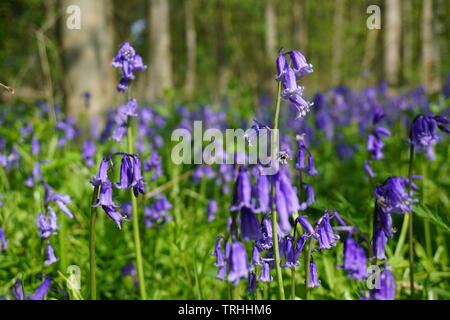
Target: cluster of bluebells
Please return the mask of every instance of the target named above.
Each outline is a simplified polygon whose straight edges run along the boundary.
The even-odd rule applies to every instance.
[[[295,268],[300,266],[299,259],[308,238],[314,237],[319,243],[319,251],[333,248],[340,237],[334,233],[330,223],[333,218],[343,223],[337,212],[326,210],[323,216],[315,222],[314,227],[309,223],[305,216],[301,216],[295,221],[303,227],[304,233],[297,237],[289,234],[293,229],[288,216],[308,206],[298,200],[296,188],[292,185],[289,167],[285,164],[281,164],[278,173],[272,176],[261,175],[261,168],[254,168],[256,184],[252,186],[251,177],[248,171],[244,166],[240,166],[235,183],[232,204],[230,209],[233,214],[229,223],[230,240],[225,240],[223,236],[218,237],[213,255],[217,258],[215,265],[218,269],[217,278],[237,284],[241,278],[248,278],[248,292],[255,292],[256,282],[266,282],[273,281],[269,271],[274,268],[273,237],[270,214],[272,202],[281,218],[277,224],[277,235],[282,268]],[[301,160],[299,161],[301,169],[313,175],[318,173],[314,167],[314,159],[303,144],[300,154]],[[310,266],[310,287],[315,287],[320,285],[315,264],[312,260]],[[253,247],[250,262],[244,245],[238,239],[245,241],[253,241]],[[273,199],[271,195],[271,179],[274,184],[275,193]]]
[[[100,195],[93,207],[101,206],[105,212],[116,224],[119,229],[121,228],[121,222],[126,219],[116,208],[118,207],[113,200],[113,186],[119,189],[133,189],[134,195],[137,196],[144,193],[144,182],[141,170],[141,165],[139,157],[135,154],[117,153],[112,156],[106,156],[102,161],[97,172],[97,176],[92,177],[91,184],[95,187],[100,189]],[[122,156],[120,171],[120,181],[115,183],[111,182],[108,177],[108,170],[110,165],[113,165],[113,156]]]
[[[66,119],[58,121],[56,124],[56,128],[58,132],[61,132],[61,135],[57,142],[57,146],[60,147],[64,147],[69,142],[74,140],[79,133],[79,129],[75,127],[76,122],[75,118],[69,116]]]
[[[82,157],[85,162],[86,166],[90,168],[94,166],[94,160],[93,158],[96,153],[96,147],[94,142],[90,140],[86,140],[83,144],[82,149]]]
[[[366,161],[364,165],[364,169],[367,175],[372,178],[376,176],[371,166],[371,160],[379,160],[385,158],[382,150],[385,144],[382,139],[385,136],[390,136],[391,132],[386,128],[381,126],[380,124],[385,117],[384,109],[377,107],[372,112],[372,124],[371,129],[368,135],[367,146],[367,150],[371,158]]]
[[[55,193],[51,187],[47,183],[43,182],[45,193],[44,203],[46,208],[46,213],[39,213],[37,217],[37,226],[39,230],[39,235],[42,240],[46,242],[45,252],[47,257],[44,264],[49,265],[58,261],[56,257],[52,246],[50,242],[50,237],[56,235],[59,228],[57,221],[57,216],[55,211],[52,205],[55,205],[65,214],[71,219],[73,219],[73,214],[67,206],[71,201],[70,196],[62,194]]]
[[[306,115],[310,110],[312,103],[306,101],[303,96],[304,87],[298,86],[297,81],[305,75],[313,72],[313,68],[311,64],[308,64],[305,57],[298,51],[294,50],[286,53],[281,48],[276,63],[278,73],[276,80],[282,83],[283,89],[281,93],[281,96],[292,103],[297,108],[298,114],[298,118],[306,116]],[[287,62],[286,55],[290,56],[292,66]]]
[[[419,151],[424,149],[426,152],[426,156],[431,160],[435,159],[434,147],[438,142],[440,138],[438,133],[438,129],[446,133],[450,133],[450,128],[447,126],[450,124],[450,120],[443,116],[438,116],[430,114],[418,114],[415,118],[411,126],[410,133],[410,141],[413,145],[415,150]]]
[[[121,77],[119,83],[117,87],[118,91],[126,93],[129,89],[130,82],[135,79],[135,72],[143,71],[147,69],[147,66],[143,64],[142,58],[128,42],[124,42],[114,58],[114,59],[111,65],[113,67],[121,70]]]
[[[385,248],[388,238],[392,237],[395,230],[392,224],[392,213],[402,213],[411,212],[412,208],[411,206],[416,200],[413,199],[413,190],[417,189],[416,185],[411,181],[408,178],[395,176],[390,176],[383,184],[376,187],[374,193],[375,197],[376,219],[374,226],[373,241],[374,254],[378,260],[382,260],[386,259]],[[409,190],[409,185],[411,185],[411,190]]]
[[[136,99],[132,98],[127,102],[119,107],[116,114],[114,119],[115,121],[115,127],[112,133],[112,139],[118,142],[122,142],[123,137],[127,131],[128,122],[129,118],[134,117],[134,118],[138,116],[137,111],[137,103]]]
[[[168,222],[172,221],[172,216],[168,211],[172,209],[172,205],[165,196],[160,196],[149,206],[144,207],[144,218],[146,226],[149,227],[157,226],[158,227]]]
[[[17,278],[16,282],[12,288],[12,292],[13,294],[14,300],[45,300],[45,298],[47,294],[50,289],[52,281],[52,278],[48,276],[45,276],[44,279],[38,287],[33,294],[24,293],[21,281]]]

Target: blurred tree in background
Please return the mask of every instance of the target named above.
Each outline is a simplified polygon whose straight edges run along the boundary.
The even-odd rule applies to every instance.
[[[148,77],[139,77],[132,94],[150,100],[172,98],[178,101],[217,102],[226,98],[234,105],[252,102],[254,108],[260,95],[273,92],[274,63],[279,47],[301,50],[314,66],[315,72],[308,78],[307,95],[338,85],[346,85],[358,88],[388,80],[393,90],[411,88],[422,82],[430,93],[439,89],[440,83],[450,68],[448,55],[450,51],[449,26],[450,3],[446,0],[319,0],[130,0],[126,1],[110,0],[2,0],[0,4],[1,47],[0,52],[1,73],[0,81],[15,88],[16,94],[12,99],[28,101],[36,99],[60,102],[74,114],[84,106],[82,94],[88,90],[92,96],[92,112],[96,113],[116,104],[114,86],[118,76],[109,67],[114,52],[123,41],[130,41],[142,55],[149,68]],[[82,9],[81,30],[69,30],[64,26],[67,18],[66,7],[71,4],[79,5]],[[381,30],[369,30],[365,24],[369,15],[366,11],[369,5],[378,5],[381,9]]]

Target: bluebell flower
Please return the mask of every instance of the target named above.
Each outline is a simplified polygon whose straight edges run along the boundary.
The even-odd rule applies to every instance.
[[[440,137],[438,134],[437,129],[439,129],[444,132],[450,133],[450,128],[446,127],[450,124],[450,120],[442,116],[434,116],[430,114],[418,114],[415,118],[411,126],[410,135],[410,141],[414,146],[417,151],[426,150],[426,154],[429,159],[434,160],[435,158],[434,149],[434,145],[439,141]]]
[[[156,201],[152,203],[150,207],[144,207],[144,215],[145,223],[147,227],[151,227],[155,225],[161,225],[167,222],[172,221],[172,217],[168,211],[168,210],[172,209],[172,205],[165,196],[160,196]]]
[[[162,162],[160,157],[158,153],[157,152],[153,150],[150,156],[150,160],[148,161],[143,161],[144,172],[148,172],[152,170],[153,170],[153,173],[150,179],[153,181],[155,180],[163,174]]]
[[[250,272],[248,277],[247,292],[250,293],[255,293],[256,291],[256,276],[254,272]]]
[[[45,214],[41,213],[38,215],[37,220],[37,225],[39,229],[39,234],[42,239],[47,239],[52,235],[58,234],[56,232],[59,228],[57,225],[57,218],[55,212],[49,206],[49,209],[50,213],[48,219]]]
[[[0,241],[1,247],[0,247],[2,251],[5,251],[7,248],[7,242],[5,238],[5,234],[3,229],[1,227],[0,229]]]
[[[372,299],[377,300],[394,300],[395,298],[395,278],[392,272],[386,267],[380,274],[379,285],[380,283],[380,289],[375,289],[371,290],[370,295]]]
[[[29,187],[33,187],[38,183],[42,182],[43,180],[42,174],[39,162],[36,162],[33,167],[32,173],[31,173],[30,177],[26,180],[25,185]]]
[[[357,243],[353,238],[350,233],[344,244],[344,262],[342,267],[346,271],[348,276],[353,278],[356,280],[361,280],[367,277],[367,257],[363,248],[357,244]]]
[[[45,251],[46,251],[47,259],[43,262],[47,265],[49,265],[58,261],[58,260],[55,256],[54,251],[52,247],[48,241]]]
[[[246,278],[248,274],[248,260],[246,251],[244,245],[238,241],[234,241],[231,245],[229,259],[229,264],[228,281],[233,282],[236,286],[241,278]]]
[[[270,274],[270,265],[268,262],[264,262],[262,265],[261,271],[260,275],[258,279],[259,282],[272,282],[273,280],[272,276]]]
[[[34,156],[38,155],[40,150],[40,144],[38,140],[34,135],[31,141],[31,154]]]
[[[383,229],[379,227],[375,227],[373,238],[372,243],[373,241],[373,248],[375,257],[379,260],[383,260],[386,259],[385,249],[387,242],[388,239]]]
[[[315,231],[311,224],[310,224],[306,218],[308,217],[306,216],[298,216],[296,220],[296,223],[299,223],[305,232],[310,235],[314,235],[315,233]]]
[[[310,275],[309,288],[312,288],[320,286],[320,282],[318,279],[316,264],[312,261],[310,263]]]
[[[254,211],[262,213],[267,213],[271,210],[270,205],[270,192],[271,192],[270,188],[270,183],[268,178],[267,175],[259,174],[257,181],[255,190],[256,192],[256,197],[258,205],[258,208]]]
[[[92,141],[88,140],[87,140],[83,143],[82,150],[82,157],[84,160],[86,164],[89,168],[93,166],[94,165],[93,156],[94,156],[96,152],[96,148],[94,143]]]
[[[217,202],[216,200],[210,200],[208,201],[207,212],[207,220],[208,222],[212,222],[215,218],[215,215],[218,209]]]
[[[116,225],[118,229],[121,229],[121,222],[127,219],[125,217],[121,215],[121,213],[117,211],[113,205],[102,205],[102,208],[109,217],[113,220]]]
[[[411,183],[412,188],[409,192],[407,191],[409,183],[408,178],[395,176],[392,176],[387,179],[383,185],[378,185],[375,189],[375,196],[377,204],[384,212],[389,213],[401,213],[410,212],[412,209],[411,205],[418,200],[413,199],[413,190],[417,188],[415,184]]]
[[[101,186],[101,184],[107,181],[109,181],[108,176],[107,174],[109,165],[110,157],[105,157],[102,161],[99,167],[96,177],[92,177],[91,182],[92,185],[96,187]]]
[[[307,173],[307,174],[311,176],[319,174],[320,172],[315,169],[314,158],[312,154],[306,146],[305,141],[305,136],[304,134],[302,135],[297,135],[296,139],[298,147],[296,163],[296,169],[301,170]]]
[[[133,155],[132,158],[133,172],[131,185],[133,188],[133,190],[135,197],[138,197],[139,193],[144,194],[145,190],[144,183],[145,185],[141,170],[141,166],[139,157],[137,155]]]
[[[108,181],[103,182],[100,189],[100,193],[99,198],[96,204],[93,205],[93,207],[103,206],[112,207],[117,207],[113,201],[112,196],[112,184],[111,182],[107,180]]]
[[[143,61],[141,56],[137,54],[135,50],[128,42],[124,42],[114,58],[114,59],[111,65],[115,68],[121,69],[121,78],[117,89],[121,92],[128,92],[129,81],[136,79],[134,73],[138,71],[143,71],[147,69],[147,66],[143,64]]]
[[[252,251],[252,262],[251,266],[255,267],[256,266],[261,265],[261,258],[260,251],[257,246],[258,245],[254,245]]]
[[[284,237],[283,242],[283,248],[282,246],[283,251],[284,263],[283,267],[286,268],[291,268],[300,266],[300,261],[299,263],[298,258],[300,254],[297,255],[297,247],[295,243],[295,238],[291,236],[287,235],[289,236]]]
[[[323,216],[317,221],[315,226],[316,230],[316,236],[319,243],[320,250],[329,249],[335,246],[335,242],[339,239],[339,236],[334,233],[330,223],[331,217],[328,212],[325,212]]]
[[[127,189],[131,188],[131,183],[133,179],[133,170],[131,161],[128,155],[123,155],[121,162],[120,173],[120,182],[118,183],[114,183],[114,186],[120,189]]]
[[[243,206],[250,208],[252,207],[251,202],[251,185],[250,178],[246,170],[241,166],[239,170],[239,173],[235,184],[232,205],[230,208],[231,211],[239,211]]]
[[[42,283],[39,286],[34,293],[34,294],[29,297],[28,300],[44,300],[46,295],[50,288],[51,284],[51,278],[47,276],[46,276]]]
[[[313,65],[308,63],[307,62],[305,57],[299,51],[293,50],[289,52],[288,52],[290,56],[295,73],[296,77],[301,78],[305,75],[313,72]]]
[[[19,279],[17,279],[12,289],[13,295],[16,301],[17,300],[24,300],[24,296],[23,289],[21,282]]]
[[[262,238],[262,234],[260,230],[260,226],[259,222],[254,213],[253,210],[247,207],[242,207],[241,210],[240,220],[241,234],[241,238],[245,241],[256,240],[256,241]]]

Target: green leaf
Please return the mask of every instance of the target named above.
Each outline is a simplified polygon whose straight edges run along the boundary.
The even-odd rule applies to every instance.
[[[434,211],[425,206],[419,204],[414,206],[413,212],[417,214],[419,216],[423,218],[428,218],[431,222],[437,226],[441,227],[442,229],[448,233],[450,233],[450,222],[448,216],[444,214],[440,215],[438,210]]]

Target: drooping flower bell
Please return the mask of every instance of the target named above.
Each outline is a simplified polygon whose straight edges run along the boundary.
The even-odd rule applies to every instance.
[[[323,216],[317,221],[315,226],[317,238],[319,243],[320,250],[329,249],[335,246],[335,242],[339,239],[338,235],[334,234],[333,230],[331,226],[330,221],[334,216],[330,216],[328,212],[325,212]]]
[[[217,212],[218,208],[217,201],[213,199],[208,201],[207,212],[207,221],[210,222],[214,221],[216,212]]]
[[[132,164],[128,155],[123,155],[121,162],[120,173],[120,182],[114,184],[116,188],[123,189],[128,189],[131,187],[131,183],[133,179],[133,171]]]
[[[293,50],[289,52],[288,52],[290,56],[295,73],[296,77],[301,78],[305,75],[313,72],[313,65],[308,63],[307,63],[306,59],[303,54],[302,55],[299,51]]]
[[[32,300],[44,300],[46,295],[50,289],[52,279],[50,277],[46,276],[42,283],[39,286],[36,290],[33,295],[32,295],[27,299]]]
[[[272,276],[270,274],[270,265],[268,262],[264,262],[262,266],[260,276],[258,279],[259,282],[272,282],[273,280]]]
[[[241,237],[243,241],[257,240],[261,239],[263,235],[260,230],[260,225],[258,220],[253,210],[247,207],[242,207],[240,217]]]
[[[0,247],[1,251],[5,251],[7,248],[7,242],[5,238],[5,234],[3,229],[1,227],[0,229],[0,242],[1,246]]]
[[[310,263],[310,275],[309,288],[312,288],[320,286],[320,282],[318,279],[316,264],[312,261]]]
[[[240,167],[234,188],[234,192],[233,196],[232,205],[230,208],[231,211],[239,211],[243,207],[252,208],[251,201],[251,186],[250,177],[247,172],[243,166]]]
[[[94,156],[96,152],[96,148],[94,143],[90,140],[86,140],[83,144],[82,149],[82,156],[86,164],[90,169],[94,164],[93,156]]]
[[[241,278],[246,278],[248,274],[248,260],[246,251],[244,245],[238,241],[234,241],[231,245],[229,259],[229,264],[228,281],[233,282],[236,286]]]
[[[380,273],[379,278],[380,276],[379,282],[380,288],[378,289],[373,289],[370,293],[371,298],[375,300],[394,300],[395,298],[395,278],[393,274],[389,269],[389,267],[385,266],[385,269]]]
[[[46,251],[47,259],[43,262],[47,265],[49,265],[58,261],[58,260],[55,255],[52,247],[48,241],[45,251]]]
[[[107,181],[109,181],[107,173],[108,171],[109,163],[112,159],[109,157],[105,157],[102,161],[99,167],[96,177],[92,177],[91,182],[91,184],[95,187],[101,186],[101,184]]]
[[[144,180],[142,174],[140,160],[138,156],[133,154],[132,158],[133,172],[131,185],[133,188],[133,190],[135,197],[138,197],[139,193],[144,194],[145,190],[144,183],[145,185]]]
[[[316,175],[320,173],[319,171],[315,169],[314,158],[312,154],[306,146],[305,141],[305,135],[303,134],[301,135],[297,135],[296,139],[298,147],[296,163],[296,169],[299,170],[303,171],[309,175],[311,176]]]
[[[48,205],[53,202],[57,204],[58,208],[64,213],[71,219],[73,219],[73,215],[69,208],[68,209],[67,204],[71,203],[71,199],[69,195],[59,194],[55,193],[52,189],[48,184],[44,184],[45,194],[45,204]]]
[[[300,206],[297,194],[297,190],[292,184],[289,174],[287,166],[281,166],[277,174],[273,177],[275,185],[275,196],[274,200],[279,217],[280,221],[280,227],[283,232],[291,232],[291,226],[289,222],[289,216],[295,213],[300,210]]]
[[[364,249],[360,246],[357,243],[350,233],[344,244],[344,262],[342,267],[346,271],[348,276],[353,278],[356,280],[361,280],[367,277],[367,268],[366,266],[367,262],[367,258]]]
[[[438,143],[440,137],[437,132],[437,128],[444,132],[450,133],[450,128],[446,127],[450,124],[450,120],[443,116],[436,116],[429,114],[418,114],[415,118],[411,126],[410,133],[410,143],[412,143],[417,151],[426,150],[427,157],[431,160],[435,160],[434,148],[433,150],[434,145]]]

